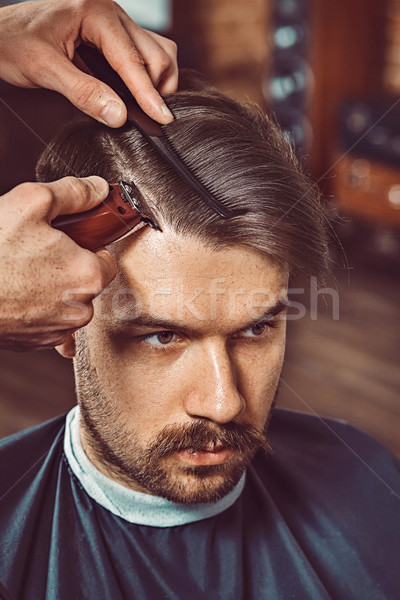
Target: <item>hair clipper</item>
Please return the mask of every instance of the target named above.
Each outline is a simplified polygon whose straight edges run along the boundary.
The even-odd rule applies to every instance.
[[[106,83],[126,102],[128,116],[128,122],[139,131],[158,153],[193,190],[196,194],[222,218],[229,218],[247,211],[231,211],[196,177],[167,139],[165,129],[143,112],[120,77],[111,67],[101,53],[95,48],[83,44],[76,49],[76,64],[88,73]],[[84,213],[58,217],[52,222],[53,226],[64,231],[81,246],[93,250],[115,241],[133,229],[140,221],[144,221],[154,228],[161,229],[156,223],[147,217],[142,215],[138,204],[132,194],[140,195],[134,183],[121,182],[110,185],[110,193],[106,200],[97,207]]]
[[[88,211],[60,216],[55,218],[51,223],[53,227],[64,232],[82,247],[93,251],[113,242],[122,237],[142,222],[149,224],[153,229],[160,229],[156,223],[142,213],[137,197],[139,193],[133,183],[120,181],[116,184],[110,184],[109,194],[105,200],[94,208]]]

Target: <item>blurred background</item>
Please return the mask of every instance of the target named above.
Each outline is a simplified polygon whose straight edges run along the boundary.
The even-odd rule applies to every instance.
[[[279,405],[316,414],[342,418],[379,439],[400,456],[399,348],[400,178],[400,0],[210,0],[126,0],[120,3],[138,23],[174,39],[179,45],[180,64],[201,70],[213,84],[235,97],[252,100],[273,111],[307,171],[320,186],[332,218],[332,253],[333,275],[325,294],[317,294],[311,281],[293,280],[293,301],[312,304],[306,315],[297,319],[295,311],[289,323],[287,356],[282,378]],[[52,351],[22,354],[0,351],[0,437],[66,412],[75,402],[71,363]],[[20,182],[33,180],[36,156],[62,123],[76,116],[76,111],[58,94],[42,90],[22,90],[0,82],[0,195]]]

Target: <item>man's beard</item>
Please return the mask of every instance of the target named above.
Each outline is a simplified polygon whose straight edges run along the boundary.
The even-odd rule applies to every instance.
[[[137,435],[126,426],[126,418],[116,405],[112,405],[102,392],[95,370],[91,367],[83,340],[84,335],[78,335],[77,354],[74,362],[78,396],[85,434],[85,438],[90,452],[112,477],[118,480],[128,487],[136,489],[138,485],[149,493],[162,497],[174,502],[191,504],[215,502],[230,492],[236,485],[258,449],[262,448],[268,452],[272,451],[265,436],[272,410],[273,404],[262,432],[247,423],[235,422],[220,424],[199,418],[186,425],[172,424],[166,425],[144,448],[138,443]],[[188,464],[179,465],[177,473],[168,463],[168,457],[179,451],[197,452],[209,448],[213,445],[234,450],[233,458],[224,464],[192,466]]]

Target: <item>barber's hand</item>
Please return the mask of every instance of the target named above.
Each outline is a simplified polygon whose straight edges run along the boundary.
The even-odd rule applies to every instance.
[[[110,64],[119,74],[145,112],[163,125],[174,119],[159,94],[176,91],[178,76],[175,42],[143,29],[133,22],[118,4],[109,0],[44,0],[23,3],[0,8],[0,78],[14,85],[25,87],[41,87],[54,90],[64,95],[79,109],[98,120],[112,127],[120,127],[126,120],[126,109],[121,99],[106,85],[82,72],[72,64],[75,48],[82,42],[91,43],[101,50]]]
[[[58,215],[87,211],[105,199],[108,193],[108,185],[102,178],[94,176],[80,179],[69,177],[50,183],[23,183],[0,198],[0,348],[19,350],[31,350],[51,348],[65,341],[68,331],[75,330],[89,322],[93,315],[92,299],[108,285],[117,273],[115,261],[109,252],[103,250],[93,253],[80,247],[64,233],[50,226],[50,222]]]

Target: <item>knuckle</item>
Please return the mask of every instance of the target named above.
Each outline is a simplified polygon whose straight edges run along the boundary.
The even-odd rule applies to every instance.
[[[164,71],[167,70],[174,61],[169,50],[168,45],[161,45],[159,44],[157,48],[152,55],[152,63],[160,69]]]
[[[13,189],[5,195],[11,198],[14,196],[17,198],[27,199],[34,193],[40,190],[41,184],[35,183],[21,183],[13,188]]]
[[[25,210],[33,214],[47,214],[50,210],[54,201],[54,195],[52,189],[48,185],[41,183],[23,183],[19,185],[12,191],[16,198],[19,204],[24,206]]]
[[[161,73],[165,73],[169,68],[171,64],[171,61],[169,56],[164,53],[161,54],[159,61],[159,68],[161,72]]]
[[[173,40],[169,39],[166,39],[166,44],[169,50],[169,53],[175,58],[177,55],[178,51],[178,47],[177,43]]]
[[[130,68],[134,67],[145,68],[145,61],[138,49],[133,44],[129,49],[127,56],[128,56],[128,60],[124,59],[116,60],[113,65],[114,70],[115,70],[119,73],[126,69],[128,64]]]
[[[81,108],[87,108],[91,103],[96,93],[96,83],[86,80],[84,81],[80,81],[74,85],[71,91],[71,95],[74,99],[74,103]]]
[[[40,197],[39,201],[40,207],[42,211],[48,213],[52,207],[54,200],[54,195],[53,191],[50,187],[46,186],[42,186],[42,188],[40,192]]]
[[[170,58],[172,57],[175,62],[178,52],[178,47],[177,43],[173,40],[162,36],[153,32],[152,33],[152,37],[156,40],[158,45],[161,50],[167,54]]]
[[[134,47],[132,47],[130,51],[130,60],[141,67],[145,67],[145,61],[144,59],[138,50]]]
[[[70,176],[68,176],[62,180],[67,189],[67,193],[73,194],[80,202],[87,200],[90,195],[91,188],[89,183],[87,180]]]
[[[107,283],[103,272],[98,261],[94,255],[89,254],[88,260],[87,260],[85,265],[83,265],[82,270],[86,288],[89,296],[93,297],[100,293],[106,286]]]
[[[84,327],[86,325],[92,320],[94,313],[94,309],[93,304],[91,301],[86,304],[86,309],[85,314],[82,318],[79,324],[76,328]]]

